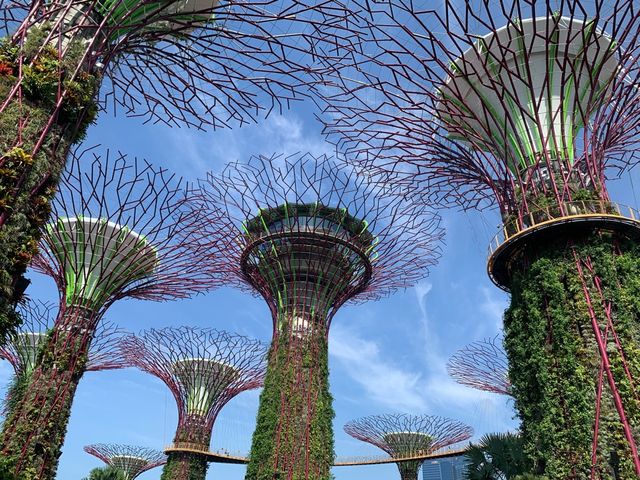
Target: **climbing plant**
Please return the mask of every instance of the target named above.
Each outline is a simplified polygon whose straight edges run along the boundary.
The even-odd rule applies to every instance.
[[[602,383],[602,395],[598,406],[598,382],[603,374],[595,335],[584,289],[586,285],[592,298],[599,299],[595,284],[596,275],[600,280],[605,301],[592,301],[601,334],[608,335],[607,349],[611,360],[611,368],[631,425],[640,425],[640,405],[633,385],[626,374],[622,356],[618,354],[612,333],[607,330],[605,305],[611,304],[611,315],[619,343],[624,346],[626,365],[632,378],[639,378],[640,370],[640,247],[633,241],[616,239],[610,234],[594,234],[572,242],[559,238],[540,247],[514,276],[511,287],[512,301],[505,315],[505,346],[510,362],[509,378],[512,382],[515,404],[521,420],[526,452],[533,463],[536,472],[555,479],[590,479],[592,464],[597,465],[597,477],[603,479],[636,478],[629,447],[605,376]],[[589,263],[593,270],[585,271],[585,283],[580,276],[575,259]],[[599,421],[597,441],[593,462],[594,428],[597,417]]]
[[[303,333],[293,333],[288,320],[282,320],[279,333],[270,349],[268,367],[263,390],[260,399],[261,404],[252,441],[251,456],[246,475],[246,480],[271,480],[283,472],[293,472],[292,480],[327,480],[332,478],[330,471],[334,458],[332,397],[329,390],[328,348],[325,329],[318,327]],[[296,449],[304,448],[295,441],[305,436],[299,431],[308,428],[311,442],[307,458],[312,471],[307,472],[305,462],[295,462],[304,455],[297,454]],[[305,384],[305,389],[298,386],[301,382]],[[293,465],[284,465],[289,460]]]
[[[10,99],[0,114],[0,340],[21,321],[12,307],[20,298],[28,282],[22,277],[36,250],[41,229],[48,219],[50,211],[49,203],[55,192],[70,146],[83,138],[89,125],[94,121],[98,110],[95,96],[99,82],[98,75],[80,70],[75,76],[71,75],[79,64],[83,49],[79,42],[71,42],[63,58],[56,48],[44,42],[49,28],[43,26],[31,28],[22,46],[17,45],[7,38],[0,40],[0,98]],[[58,109],[57,107],[60,92],[66,92]],[[9,94],[19,82],[18,95]],[[52,116],[55,121],[47,128]]]

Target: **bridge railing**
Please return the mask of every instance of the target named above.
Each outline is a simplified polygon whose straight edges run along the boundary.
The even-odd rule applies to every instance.
[[[631,207],[613,202],[600,200],[566,202],[534,210],[520,218],[515,218],[511,221],[507,221],[500,227],[498,232],[491,241],[489,247],[489,256],[493,255],[500,246],[510,239],[526,231],[542,227],[546,224],[550,224],[562,219],[575,219],[583,217],[596,216],[616,217],[640,223],[640,212]]]

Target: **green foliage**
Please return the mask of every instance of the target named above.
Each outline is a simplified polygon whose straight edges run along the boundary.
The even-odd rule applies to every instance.
[[[465,453],[468,462],[467,471],[467,479],[472,480],[514,480],[519,476],[530,472],[532,466],[525,455],[523,447],[523,440],[520,435],[511,433],[495,433],[484,435],[478,444],[471,444]]]
[[[91,471],[88,476],[82,480],[128,480],[126,474],[121,470],[115,467],[111,466],[105,466],[107,467],[96,468]]]
[[[534,465],[534,471],[554,479],[588,480],[591,476],[591,452],[600,361],[591,318],[574,257],[574,252],[582,261],[591,260],[595,273],[602,282],[604,297],[612,306],[612,316],[618,338],[623,344],[633,378],[640,378],[640,331],[637,324],[640,319],[640,249],[634,241],[618,241],[603,233],[570,243],[561,238],[540,248],[535,256],[529,256],[527,266],[514,275],[511,287],[512,296],[511,305],[505,314],[505,346],[510,364],[509,378],[512,382],[516,408],[521,420],[526,452]],[[614,406],[611,392],[605,378],[603,391],[597,453],[598,477],[604,480],[635,477],[630,451],[626,443],[619,418]],[[640,407],[627,378],[611,335],[607,344],[613,370],[631,425],[640,425]],[[586,279],[601,332],[606,329],[606,315],[591,273],[585,271]]]
[[[287,321],[283,319],[281,329],[270,350],[268,367],[263,391],[261,395],[256,428],[254,432],[246,476],[246,480],[272,480],[276,478],[290,478],[294,480],[327,480],[332,478],[330,470],[334,457],[333,429],[332,425],[334,414],[328,380],[329,372],[326,334],[324,328],[315,328],[312,333],[304,334],[300,337],[288,334],[290,327]]]
[[[165,463],[160,480],[205,480],[208,467],[206,456],[193,453],[173,452],[169,454],[166,465]]]
[[[13,97],[0,115],[0,257],[0,341],[21,322],[13,307],[21,297],[26,284],[23,276],[30,261],[36,251],[41,229],[49,218],[50,202],[54,195],[70,146],[83,138],[88,127],[96,118],[97,106],[94,98],[100,81],[98,76],[82,70],[72,81],[71,74],[77,67],[84,47],[77,42],[72,42],[64,58],[60,58],[56,49],[44,43],[48,30],[46,26],[31,28],[22,47],[16,46],[8,39],[0,40],[0,99],[7,99],[16,84],[19,62],[23,63],[22,98]],[[50,125],[57,101],[58,91],[64,89],[68,91],[54,120]],[[33,154],[37,143],[40,148]]]
[[[87,331],[96,327],[93,317],[85,312],[75,312],[67,309],[64,322],[73,323],[75,328],[59,327],[56,332],[51,334],[39,355],[38,366],[28,378],[28,384],[24,387],[22,395],[17,399],[5,421],[0,439],[1,448],[10,463],[17,466],[16,471],[25,476],[27,468],[38,472],[37,480],[53,480],[65,435],[75,391],[84,372],[88,355],[89,343],[79,331]]]

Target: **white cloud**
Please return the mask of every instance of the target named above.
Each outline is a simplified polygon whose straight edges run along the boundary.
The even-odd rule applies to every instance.
[[[425,394],[421,374],[400,368],[384,357],[376,343],[361,337],[355,332],[337,324],[332,330],[330,345],[330,355],[338,360],[348,375],[362,387],[371,400],[392,410],[405,411],[422,411],[426,408]]]

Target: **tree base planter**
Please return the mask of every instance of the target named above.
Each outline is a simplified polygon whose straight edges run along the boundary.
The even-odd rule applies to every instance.
[[[583,235],[561,236],[540,243],[531,242],[520,258],[518,271],[514,270],[509,287],[512,293],[511,304],[505,315],[505,346],[510,362],[509,378],[513,384],[513,396],[521,419],[526,451],[534,462],[537,471],[553,479],[616,479],[637,478],[638,471],[637,447],[640,443],[640,402],[637,381],[640,376],[640,247],[636,241],[612,232],[594,231]]]

